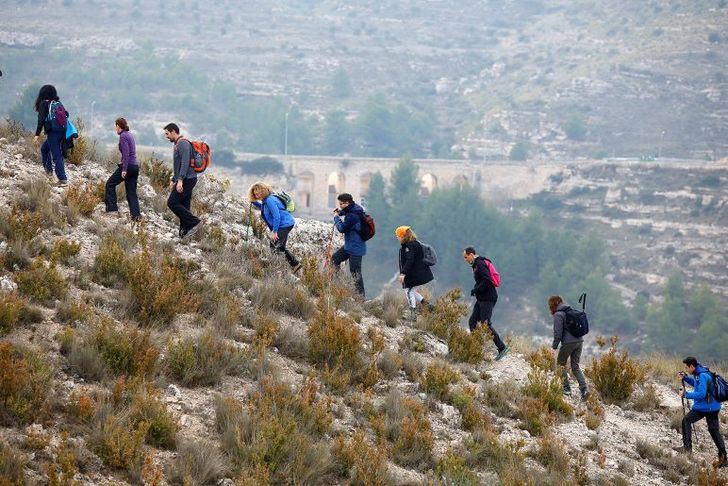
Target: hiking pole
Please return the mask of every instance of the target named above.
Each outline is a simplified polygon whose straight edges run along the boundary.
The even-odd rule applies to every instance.
[[[689,407],[689,402],[685,395],[686,391],[684,377],[681,381],[683,394],[681,398],[683,407],[683,420],[686,415],[686,401]],[[695,427],[695,423],[691,423],[690,427],[691,427],[693,437],[695,445],[699,444],[697,440],[697,435]]]

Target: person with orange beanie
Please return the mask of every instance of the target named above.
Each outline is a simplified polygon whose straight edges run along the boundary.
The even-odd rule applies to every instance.
[[[431,267],[425,262],[423,246],[417,239],[416,235],[409,226],[400,226],[395,231],[395,235],[400,242],[399,259],[399,280],[405,290],[410,312],[410,319],[416,320],[416,311],[418,303],[424,307],[432,308],[432,304],[428,303],[421,294],[417,291],[417,287],[431,282],[434,278]]]

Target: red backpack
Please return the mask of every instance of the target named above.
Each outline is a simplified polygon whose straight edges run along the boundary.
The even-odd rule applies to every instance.
[[[370,215],[366,213],[363,213],[361,219],[361,224],[360,235],[363,241],[367,241],[373,237],[376,233],[376,228],[374,218]]]
[[[207,142],[187,140],[190,142],[192,148],[190,162],[190,167],[197,173],[202,173],[208,168],[212,160],[212,151]],[[178,141],[183,139],[186,140],[188,139],[181,137]]]

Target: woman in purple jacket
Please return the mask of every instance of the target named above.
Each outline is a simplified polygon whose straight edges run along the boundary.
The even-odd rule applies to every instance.
[[[115,122],[115,130],[119,137],[119,149],[121,153],[121,160],[116,170],[106,182],[105,197],[106,212],[111,213],[118,213],[117,199],[116,194],[116,186],[122,182],[124,182],[126,194],[132,221],[140,221],[141,217],[137,193],[137,184],[139,173],[139,167],[136,155],[135,141],[130,131],[127,121],[123,118],[118,118]]]

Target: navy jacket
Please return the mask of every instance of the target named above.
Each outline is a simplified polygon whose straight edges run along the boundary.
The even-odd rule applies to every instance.
[[[496,289],[492,282],[490,272],[485,262],[485,257],[479,256],[473,261],[472,265],[475,284],[472,293],[478,301],[482,301],[497,302],[498,296]]]
[[[434,279],[434,277],[430,267],[424,263],[423,258],[424,256],[422,246],[417,240],[413,240],[401,245],[399,252],[399,270],[405,277],[403,285],[406,288],[410,288],[428,283]]]
[[[340,232],[344,234],[344,249],[349,255],[362,256],[366,255],[366,244],[361,237],[360,233],[363,222],[362,219],[364,212],[363,208],[356,203],[352,203],[342,210],[333,218],[336,229]],[[344,218],[342,221],[342,215]]]

